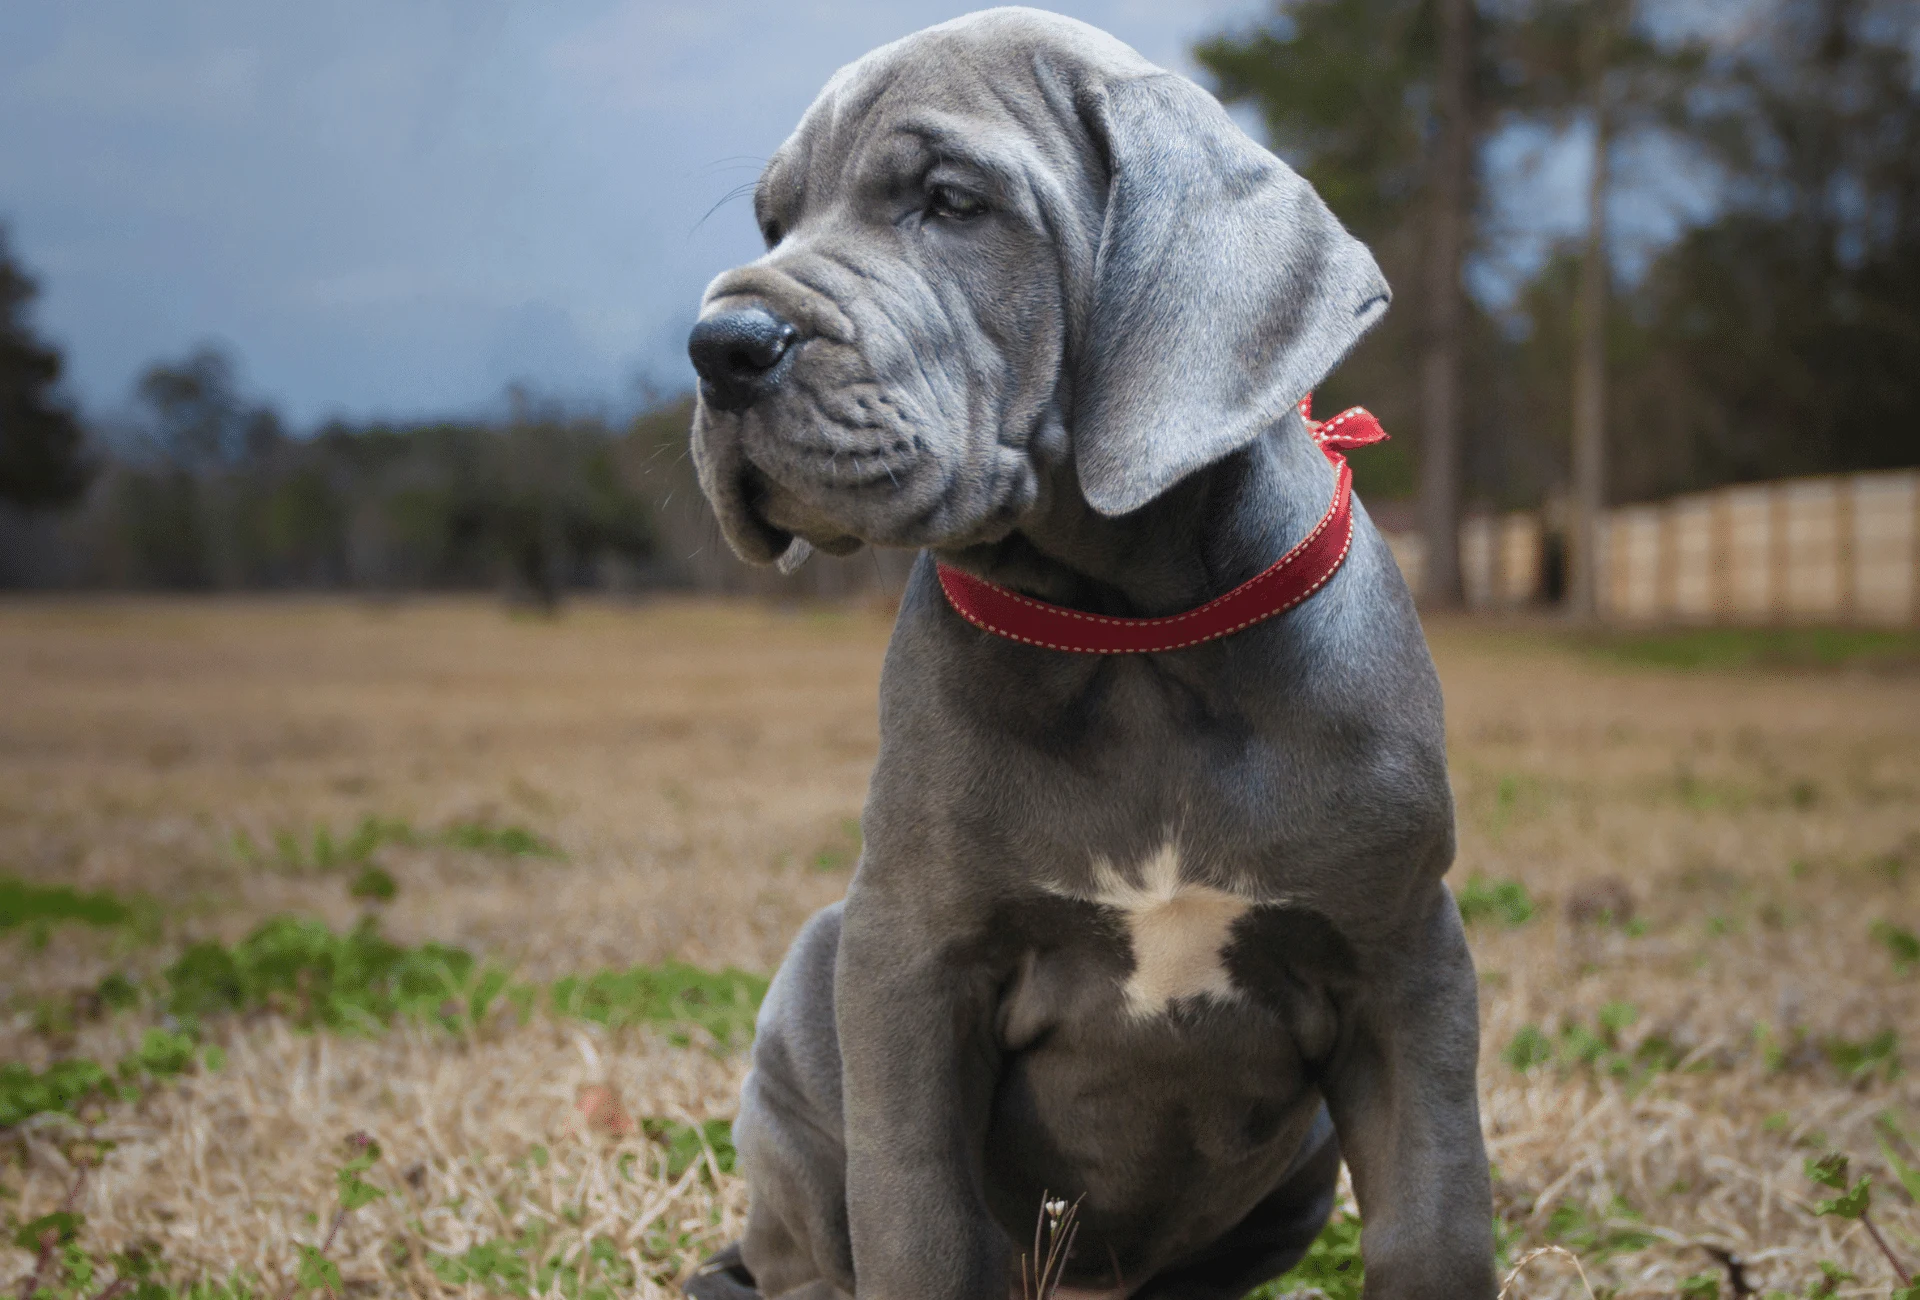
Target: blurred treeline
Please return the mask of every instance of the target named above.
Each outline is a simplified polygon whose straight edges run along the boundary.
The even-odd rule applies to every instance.
[[[87,486],[62,513],[16,511],[0,532],[0,579],[14,585],[186,590],[323,588],[400,589],[502,586],[532,602],[549,602],[566,586],[673,581],[661,562],[666,538],[645,488],[649,471],[684,445],[685,408],[664,408],[618,429],[513,395],[502,418],[399,425],[331,423],[305,436],[291,436],[271,407],[245,398],[228,355],[203,347],[178,362],[153,365],[137,383],[137,417],[92,433],[81,463]]]
[[[137,384],[137,415],[82,441],[72,412],[51,404],[41,418],[63,434],[64,453],[45,457],[0,500],[0,586],[171,590],[500,590],[516,601],[550,606],[568,589],[634,590],[679,587],[739,591],[772,583],[731,559],[699,495],[686,454],[691,400],[672,397],[620,422],[572,412],[511,391],[498,418],[410,423],[330,423],[304,436],[291,436],[271,407],[244,396],[228,355],[204,346],[183,359],[150,367]],[[828,594],[853,586],[838,564],[821,566],[804,586]]]
[[[1606,502],[1636,501],[1731,482],[1920,462],[1920,3],[1915,0],[1355,0],[1294,0],[1261,24],[1207,41],[1196,52],[1219,94],[1259,116],[1271,145],[1313,181],[1344,221],[1373,246],[1397,294],[1393,311],[1321,394],[1332,407],[1362,401],[1382,416],[1398,447],[1355,458],[1362,486],[1411,493],[1433,407],[1424,370],[1439,328],[1453,330],[1463,498],[1491,507],[1531,506],[1568,490],[1586,231],[1597,208],[1604,264],[1597,300]],[[1444,247],[1449,89],[1466,140],[1456,162],[1464,226],[1456,257]],[[1434,312],[1435,293],[1468,287],[1453,324]],[[1555,204],[1573,216],[1557,238],[1537,238]],[[1448,69],[1448,32],[1457,41],[1458,70]]]
[[[233,590],[498,590],[514,601],[550,607],[570,588],[626,592],[667,588],[821,595],[901,587],[905,557],[817,557],[795,581],[747,567],[731,556],[698,489],[687,452],[692,398],[670,394],[621,419],[577,411],[510,389],[497,416],[404,423],[335,421],[299,435],[288,430],[272,406],[245,393],[234,358],[211,345],[148,368],[136,383],[131,414],[89,423],[60,396],[61,356],[33,334],[26,314],[36,285],[11,258],[0,228],[0,587],[202,591]]]

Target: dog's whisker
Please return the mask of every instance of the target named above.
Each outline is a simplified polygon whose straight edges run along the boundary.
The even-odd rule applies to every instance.
[[[725,205],[753,191],[757,184],[757,181],[742,184],[731,189],[712,205],[688,231],[688,238],[698,231],[712,215]]]

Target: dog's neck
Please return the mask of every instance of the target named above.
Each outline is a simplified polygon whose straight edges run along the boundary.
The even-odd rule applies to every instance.
[[[1118,518],[1102,516],[1084,501],[1071,464],[1059,465],[1049,477],[1055,486],[1016,531],[1001,542],[940,556],[990,581],[1067,608],[1119,617],[1155,617],[1189,611],[1265,570],[1308,533],[1327,508],[1335,486],[1335,472],[1297,415],[1289,415],[1245,448],[1188,476],[1142,509]]]

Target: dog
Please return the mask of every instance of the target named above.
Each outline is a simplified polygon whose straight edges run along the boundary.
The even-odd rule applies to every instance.
[[[838,72],[765,168],[753,200],[768,252],[712,281],[688,345],[701,381],[691,443],[701,485],[739,556],[791,568],[815,549],[918,548],[881,677],[880,744],[849,893],[802,928],[764,1001],[734,1134],[751,1191],[745,1234],[686,1285],[700,1299],[1002,1300],[1016,1293],[1043,1202],[1077,1207],[1059,1294],[1190,1300],[1238,1297],[1296,1264],[1327,1220],[1344,1158],[1361,1214],[1368,1297],[1493,1297],[1489,1172],[1477,1112],[1478,990],[1459,915],[1442,881],[1455,845],[1439,686],[1411,600],[1385,545],[1314,432],[1299,403],[1388,308],[1377,264],[1298,175],[1243,134],[1212,97],[1093,27],[1039,11],[1004,7],[967,16],[884,46]],[[994,619],[1120,636],[1216,616],[1273,565],[1314,548],[1333,565],[1293,602],[1196,644],[1066,645]]]

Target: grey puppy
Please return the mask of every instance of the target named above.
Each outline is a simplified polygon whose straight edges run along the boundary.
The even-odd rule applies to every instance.
[[[1156,617],[1189,609],[1262,571],[1313,527],[1335,480],[1294,407],[1387,308],[1388,291],[1373,261],[1299,177],[1244,135],[1210,96],[1094,28],[1040,11],[996,8],[884,46],[836,74],[765,170],[754,200],[769,252],[713,281],[689,346],[703,380],[692,440],[700,480],[734,549],[760,563],[868,544],[925,548],[907,585],[881,682],[879,755],[863,820],[865,848],[844,904],[815,915],[796,940],[765,1001],[735,1132],[752,1193],[746,1235],[689,1284],[694,1295],[1005,1300],[1046,1195],[1079,1203],[1068,1288],[1137,1297],[1236,1297],[1293,1265],[1327,1218],[1342,1156],[1359,1201],[1369,1297],[1491,1297],[1490,1194],[1476,1101],[1477,989],[1457,910],[1441,881],[1454,849],[1439,688],[1412,605],[1388,551],[1360,508],[1346,565],[1299,608],[1212,643],[1166,653],[1102,656],[1034,648],[975,629],[942,596],[935,559],[1046,601],[1104,615]]]

